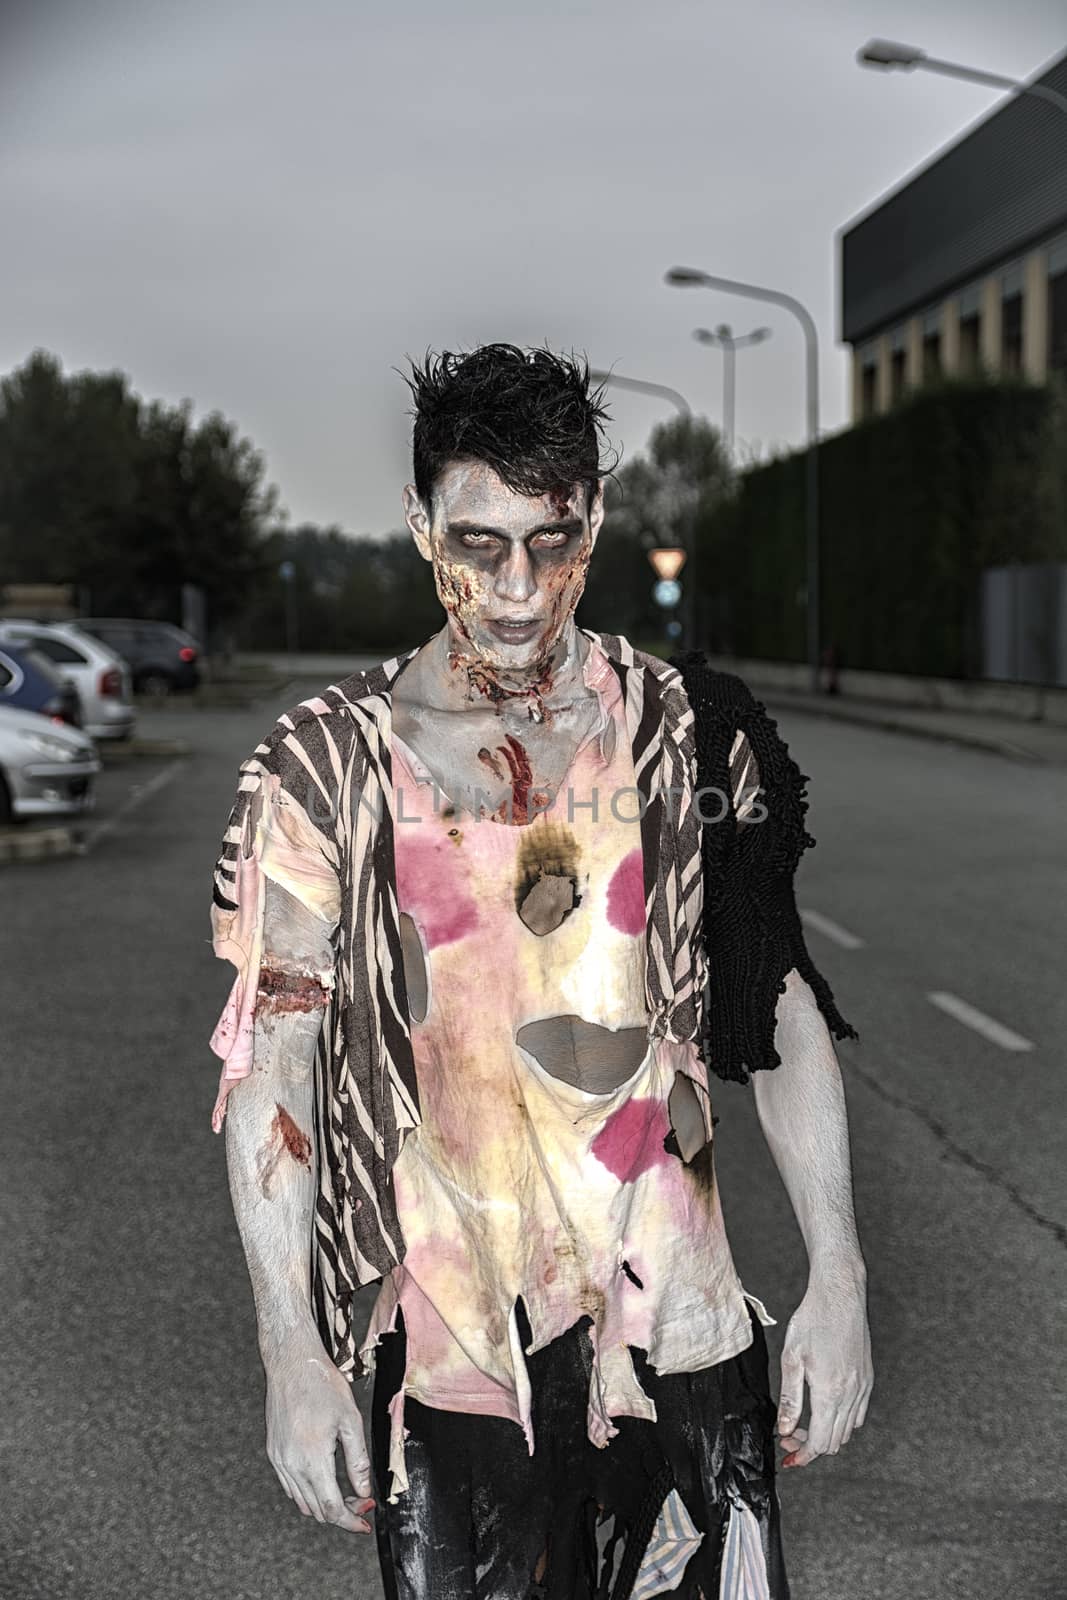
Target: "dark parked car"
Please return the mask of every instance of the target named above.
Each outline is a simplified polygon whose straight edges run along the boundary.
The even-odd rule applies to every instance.
[[[172,624],[138,619],[78,618],[77,626],[98,639],[125,659],[131,669],[134,691],[140,694],[162,697],[172,692],[193,690],[200,681],[201,645],[190,634]]]
[[[50,661],[31,648],[0,640],[0,704],[43,715],[56,722],[76,726],[81,726],[80,701],[76,686],[63,676]]]

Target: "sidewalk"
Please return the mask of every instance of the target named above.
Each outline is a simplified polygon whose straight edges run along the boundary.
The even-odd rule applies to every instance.
[[[790,710],[950,742],[994,752],[1011,760],[1067,767],[1067,726],[989,714],[902,706],[847,697],[796,692],[776,686],[762,686],[749,681],[753,693],[772,712]]]

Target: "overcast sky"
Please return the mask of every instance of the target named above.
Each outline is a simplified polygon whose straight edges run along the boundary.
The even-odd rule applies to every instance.
[[[804,426],[801,331],[785,312],[708,292],[664,287],[663,271],[675,262],[780,288],[808,304],[822,336],[822,426],[831,431],[847,420],[848,362],[837,338],[836,230],[998,102],[995,92],[922,73],[887,75],[859,69],[854,52],[872,34],[902,39],[943,57],[1027,77],[1067,45],[1064,0],[733,0],[390,0],[78,0],[9,0],[0,23],[0,369],[8,370],[43,345],[70,368],[124,368],[139,393],[224,410],[261,449],[292,520],[335,522],[356,533],[399,526],[399,492],[408,472],[408,392],[393,369],[409,354],[497,339],[585,350],[594,364],[680,388],[696,409],[720,420],[722,356],[691,341],[695,325],[771,326],[773,339],[738,355],[737,435],[751,449],[800,443]],[[617,392],[613,439],[628,455],[639,451],[664,408]]]

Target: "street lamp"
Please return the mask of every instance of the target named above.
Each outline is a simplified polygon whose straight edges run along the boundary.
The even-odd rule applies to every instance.
[[[665,400],[674,406],[682,418],[688,420],[692,419],[692,411],[688,402],[680,392],[668,386],[623,376],[613,371],[590,369],[590,378],[599,383],[649,395]],[[686,592],[685,617],[685,626],[688,643],[693,644],[694,622],[695,586],[691,582]],[[682,528],[687,546],[693,542],[688,529]],[[674,581],[675,573],[667,575],[668,581]],[[650,558],[655,568],[653,557],[657,552],[650,552]],[[683,562],[689,552],[687,548],[682,555]],[[675,572],[681,568],[680,562]]]
[[[734,444],[735,380],[736,350],[762,342],[771,337],[771,329],[760,327],[745,335],[735,337],[728,324],[721,324],[714,330],[703,328],[694,330],[693,337],[702,344],[722,348],[724,357],[723,370],[723,431],[727,449],[732,459]]]
[[[1007,89],[1015,93],[1040,98],[1067,114],[1067,96],[1042,84],[1032,84],[1011,78],[928,56],[924,50],[887,40],[873,39],[857,52],[857,61],[863,66],[885,70],[914,70],[918,68],[993,87]]]
[[[670,387],[652,382],[625,377],[612,371],[590,369],[590,378],[600,383],[633,391],[646,393],[665,400],[674,405],[680,415],[688,419],[692,417],[692,410],[684,396],[678,391]]]
[[[818,371],[818,338],[815,323],[809,311],[799,300],[783,292],[707,273],[698,269],[676,267],[666,272],[665,281],[671,286],[701,286],[779,305],[790,311],[800,322],[804,334],[806,351],[806,415],[807,437],[806,492],[806,590],[807,646],[812,692],[819,691],[819,532],[817,447],[819,427]]]

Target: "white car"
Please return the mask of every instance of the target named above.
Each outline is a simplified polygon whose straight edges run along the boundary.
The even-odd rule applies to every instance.
[[[80,814],[94,805],[93,782],[102,765],[91,739],[80,729],[58,724],[38,713],[0,705],[0,823],[45,816]]]
[[[29,646],[54,663],[58,670],[75,685],[80,699],[83,729],[94,739],[124,739],[132,734],[136,719],[129,666],[122,658],[98,640],[71,623],[37,622],[21,619],[1,619],[0,639]]]

